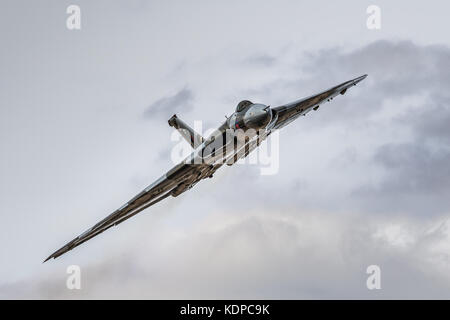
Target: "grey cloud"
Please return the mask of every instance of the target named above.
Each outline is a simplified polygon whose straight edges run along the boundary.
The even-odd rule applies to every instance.
[[[449,147],[450,135],[450,97],[444,88],[450,86],[450,79],[445,71],[445,62],[450,56],[450,49],[445,50],[441,47],[431,47],[429,57],[423,59],[427,61],[428,70],[420,76],[422,80],[418,81],[410,74],[411,80],[414,84],[400,85],[400,96],[405,98],[412,95],[417,91],[422,92],[426,97],[423,101],[408,109],[400,115],[391,119],[391,126],[408,129],[411,133],[411,140],[401,143],[389,142],[384,144],[375,150],[373,158],[374,163],[382,166],[386,172],[386,177],[377,185],[368,185],[362,188],[362,194],[373,199],[369,203],[377,202],[376,206],[382,204],[412,212],[423,212],[432,213],[447,212],[450,205],[449,197],[450,193],[450,151]],[[398,70],[399,78],[404,77],[404,70]],[[408,46],[411,50],[418,51],[423,50]],[[414,70],[414,65],[411,60],[409,67]],[[395,77],[391,76],[391,82],[396,83]],[[385,97],[389,99],[393,95]],[[391,73],[396,73],[394,69]]]
[[[153,103],[146,109],[144,113],[145,117],[149,118],[170,117],[171,115],[180,111],[187,112],[193,109],[192,103],[193,99],[193,95],[192,91],[186,88],[182,89],[173,95],[164,97],[159,99]]]
[[[429,96],[426,101],[424,106],[418,110],[412,110],[397,120],[402,125],[409,126],[413,129],[413,133],[418,141],[418,143],[427,144],[433,144],[445,147],[449,145],[450,141],[450,95],[446,96],[447,92],[445,91],[441,91]]]
[[[377,149],[374,158],[374,162],[382,166],[386,172],[386,176],[379,184],[362,186],[355,194],[359,196],[375,209],[390,207],[390,210],[422,214],[424,216],[440,213],[447,213],[450,206],[450,160],[450,151],[441,147],[436,150],[417,141],[411,143],[399,144],[386,144]]]
[[[242,60],[242,65],[247,66],[253,66],[259,67],[264,66],[268,67],[272,66],[276,63],[277,59],[274,56],[266,54],[257,54],[250,56]]]
[[[298,65],[291,67],[303,70],[298,77],[287,80],[280,79],[269,83],[252,93],[262,95],[266,92],[282,92],[284,96],[294,96],[300,87],[306,96],[324,88],[323,83],[335,84],[361,74],[368,73],[369,77],[358,87],[350,89],[345,98],[338,97],[319,114],[314,114],[301,124],[304,130],[320,131],[330,125],[336,125],[355,135],[366,134],[371,131],[392,131],[392,136],[381,133],[369,142],[355,138],[357,144],[347,147],[351,154],[334,159],[332,165],[346,163],[350,165],[340,165],[350,176],[352,165],[362,165],[370,172],[374,172],[379,167],[383,168],[385,174],[378,183],[368,179],[364,183],[356,185],[350,190],[344,204],[338,205],[366,211],[399,212],[419,213],[423,215],[447,212],[450,205],[449,197],[450,187],[450,155],[448,142],[450,138],[450,96],[447,92],[450,85],[450,48],[440,45],[424,46],[415,44],[410,41],[383,41],[375,42],[354,50],[347,50],[337,47],[303,54],[297,60]],[[303,204],[319,199],[319,195],[309,195],[306,199],[301,196],[293,197]],[[411,137],[408,141],[398,142],[396,133],[401,131],[409,132]],[[360,156],[363,147],[371,149],[369,159]],[[380,115],[384,113],[394,113],[385,119],[379,120]]]
[[[450,286],[450,279],[444,274],[449,271],[445,264],[448,254],[442,246],[448,239],[448,219],[436,222],[431,229],[423,228],[417,220],[399,224],[401,232],[394,235],[411,239],[404,244],[399,243],[386,232],[392,222],[388,219],[365,220],[363,216],[353,215],[337,216],[329,214],[300,211],[266,212],[260,209],[258,213],[230,212],[217,213],[202,223],[202,228],[190,227],[185,235],[164,243],[153,241],[169,230],[164,230],[156,236],[149,235],[146,240],[127,241],[127,245],[133,245],[139,250],[125,255],[114,255],[101,263],[82,266],[82,290],[66,290],[64,276],[49,276],[44,280],[31,280],[0,286],[0,298],[45,298],[52,299],[69,298],[168,298],[175,299],[192,298],[221,299],[233,298],[300,299],[323,298],[445,298]],[[380,265],[382,272],[382,291],[368,291],[365,285],[367,277],[366,268],[372,264]],[[161,244],[169,254],[161,254]],[[322,230],[319,234],[316,229],[319,224]],[[442,277],[441,281],[436,281],[436,275]]]
[[[367,73],[369,76],[362,85],[365,91],[351,90],[352,98],[339,100],[339,112],[329,113],[320,119],[322,123],[350,117],[350,120],[363,120],[378,112],[383,103],[388,100],[397,99],[420,94],[441,95],[447,91],[450,75],[447,71],[450,67],[450,51],[448,47],[439,45],[421,46],[409,41],[395,41],[379,40],[355,50],[348,51],[342,47],[337,47],[299,54],[296,63],[291,66],[291,70],[296,70],[299,76],[289,79],[282,78],[269,82],[259,89],[253,89],[250,93],[263,95],[267,92],[282,92],[285,96],[294,98],[299,95],[305,96],[324,89],[324,84],[331,86],[354,77]],[[289,102],[276,98],[278,103],[284,103]],[[434,101],[430,101],[430,105],[434,105]]]
[[[450,161],[450,152],[446,150],[431,151],[427,146],[411,143],[409,144],[390,144],[380,147],[375,155],[374,159],[388,170],[390,174],[388,178],[379,187],[390,193],[401,194],[409,193],[432,194],[439,194],[448,195],[450,190]]]

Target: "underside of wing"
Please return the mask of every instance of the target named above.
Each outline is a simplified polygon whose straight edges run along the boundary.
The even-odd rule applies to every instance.
[[[347,81],[322,92],[318,94],[314,95],[274,108],[273,110],[276,114],[278,118],[274,126],[274,129],[278,129],[286,125],[294,120],[300,116],[305,114],[312,109],[316,109],[323,103],[332,100],[336,96],[340,94],[346,94],[347,89],[355,85],[366,78],[368,75],[364,75],[357,78]]]
[[[69,251],[106,230],[121,223],[147,208],[166,198],[171,195],[176,196],[189,189],[194,184],[206,176],[211,174],[218,168],[201,165],[196,165],[181,163],[176,166],[164,175],[142,191],[121,207],[86,231],[50,255],[44,262],[52,258],[56,258]]]

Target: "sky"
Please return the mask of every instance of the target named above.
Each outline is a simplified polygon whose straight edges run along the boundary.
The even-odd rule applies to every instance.
[[[372,1],[236,1],[7,1],[1,1],[0,38],[2,45],[0,64],[0,201],[0,298],[7,299],[352,299],[448,299],[450,295],[450,163],[450,62],[448,2]],[[200,182],[192,190],[158,204],[57,259],[41,264],[48,255],[107,215],[172,168],[173,130],[166,122],[175,113],[188,124],[202,119],[204,129],[218,127],[234,110],[238,102],[245,99],[276,106],[307,96],[366,73],[369,77],[343,95],[280,130],[279,171],[273,175],[261,175],[259,165],[237,165],[220,169],[213,178]],[[81,30],[66,29],[67,7],[73,3],[81,7]],[[67,268],[71,265],[81,266],[81,291],[66,288]],[[366,27],[367,7],[374,4],[381,9],[381,29],[371,30]],[[381,290],[368,290],[366,268],[375,264],[381,269]]]

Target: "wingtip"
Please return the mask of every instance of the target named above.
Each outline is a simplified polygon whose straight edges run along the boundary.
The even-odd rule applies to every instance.
[[[369,74],[365,74],[361,76],[354,79],[353,82],[355,84],[359,83],[360,82],[365,79],[368,75]]]

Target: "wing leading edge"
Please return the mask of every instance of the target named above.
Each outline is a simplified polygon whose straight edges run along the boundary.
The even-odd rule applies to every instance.
[[[301,115],[304,115],[312,109],[317,109],[319,105],[325,102],[332,100],[336,96],[340,94],[346,94],[347,89],[355,85],[366,78],[367,74],[356,78],[345,82],[333,87],[318,94],[314,95],[280,106],[273,109],[277,114],[278,118],[274,126],[275,130],[283,127],[297,118]]]
[[[112,227],[121,223],[147,208],[161,201],[171,195],[176,196],[189,189],[195,183],[202,179],[212,171],[218,168],[199,165],[192,165],[184,163],[180,163],[141,192],[134,197],[124,205],[83,233],[50,255],[44,262],[52,258],[56,258]]]

